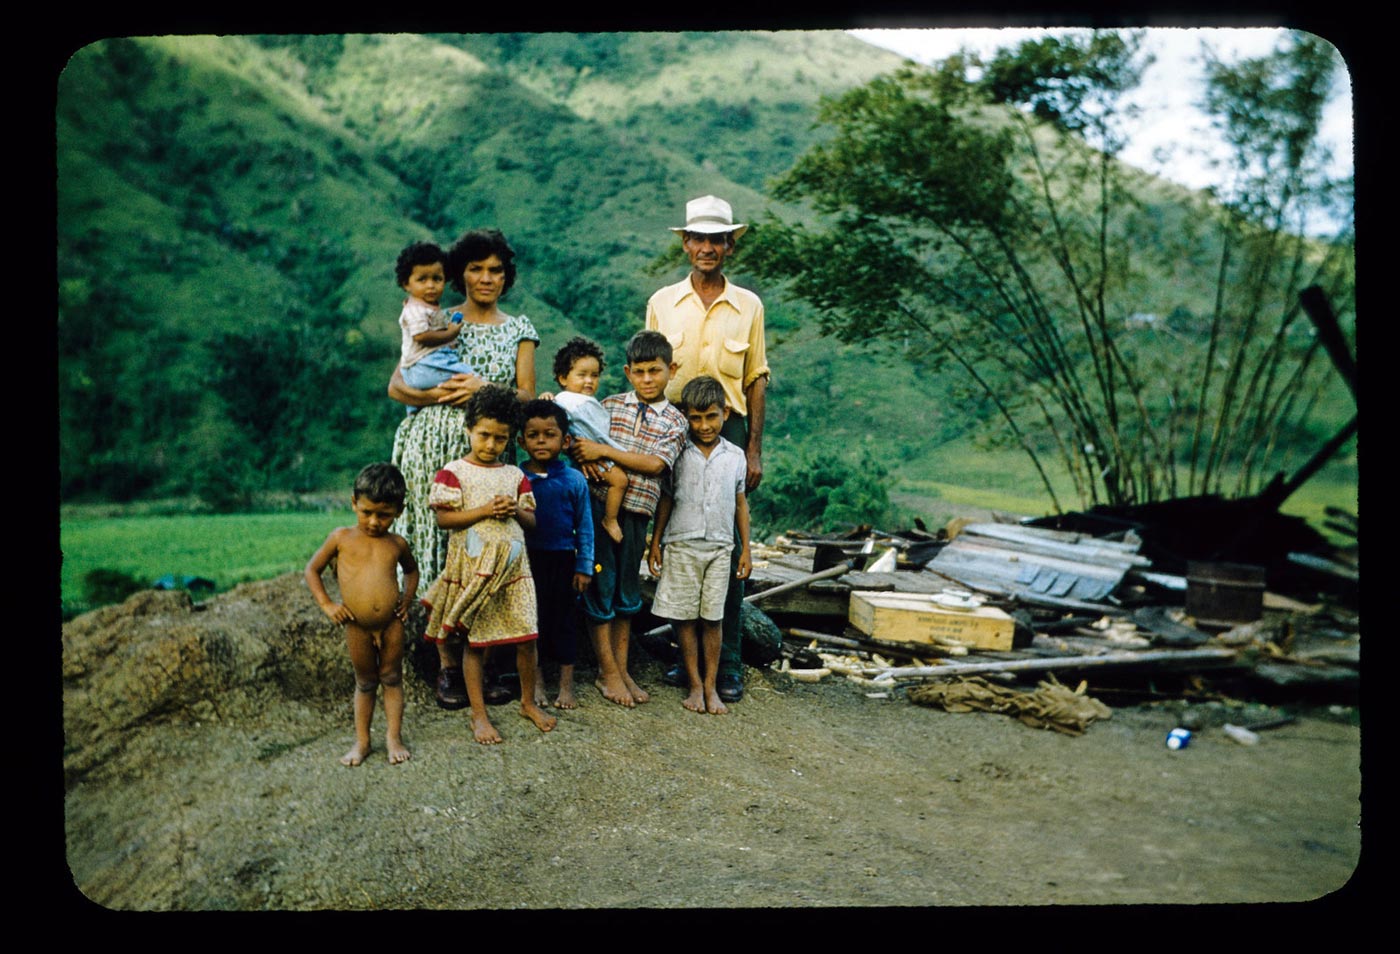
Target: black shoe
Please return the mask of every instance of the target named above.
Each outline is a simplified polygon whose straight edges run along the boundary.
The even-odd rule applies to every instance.
[[[436,683],[435,692],[437,704],[444,709],[454,710],[466,707],[469,703],[461,670],[449,667],[440,669]]]
[[[729,702],[736,702],[742,700],[744,692],[743,677],[737,673],[722,673],[717,676],[716,689],[722,701]]]
[[[499,680],[486,679],[483,688],[484,701],[489,705],[500,705],[511,701],[514,695],[509,685]]]
[[[662,677],[663,683],[669,686],[681,688],[688,688],[688,679],[682,667],[679,663],[666,670]]]

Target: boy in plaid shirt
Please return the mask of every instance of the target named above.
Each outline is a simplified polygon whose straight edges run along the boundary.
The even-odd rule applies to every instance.
[[[610,414],[610,436],[617,446],[576,438],[569,452],[589,478],[591,465],[606,459],[627,472],[628,482],[619,519],[624,538],[618,544],[600,530],[604,499],[594,486],[592,501],[595,524],[595,576],[582,601],[600,671],[595,684],[607,700],[629,708],[649,700],[649,696],[629,675],[627,664],[631,619],[642,607],[639,570],[648,550],[647,528],[661,495],[660,480],[674,464],[686,444],[689,425],[685,415],[665,398],[664,390],[674,369],[671,342],[658,331],[641,331],[628,342],[624,372],[634,390],[606,398],[601,402]]]

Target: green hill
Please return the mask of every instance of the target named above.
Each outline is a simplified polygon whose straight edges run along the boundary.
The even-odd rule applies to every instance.
[[[605,387],[622,389],[620,348],[640,322],[649,292],[684,274],[672,233],[687,199],[709,191],[725,196],[750,223],[769,210],[802,217],[764,197],[767,185],[824,133],[814,125],[816,102],[898,67],[901,59],[839,32],[429,35],[180,36],[109,39],[78,50],[59,79],[57,103],[60,462],[63,499],[121,499],[192,493],[233,506],[257,491],[339,488],[363,462],[387,457],[402,408],[384,395],[399,350],[394,256],[411,239],[449,242],[469,227],[499,226],[517,250],[521,276],[505,305],[532,318],[542,334],[540,371],[567,336],[583,332],[601,341],[610,358]],[[987,412],[951,375],[906,360],[897,341],[871,348],[821,337],[811,310],[745,274],[742,243],[730,273],[766,298],[773,372],[768,441],[776,457],[833,453],[852,461],[869,449],[891,470],[917,460],[922,480],[940,481],[933,449],[974,429]],[[1188,312],[1204,301],[1210,275],[1178,275],[1178,301]],[[1164,196],[1163,220],[1183,214]]]
[[[508,306],[532,316],[544,337],[541,361],[571,333],[592,334],[614,355],[640,321],[646,296],[672,274],[647,271],[675,243],[670,231],[688,197],[707,191],[722,193],[741,211],[760,211],[762,178],[781,171],[810,139],[811,106],[817,96],[890,68],[898,59],[841,34],[738,34],[727,51],[721,35],[185,37],[110,39],[79,50],[60,77],[57,108],[61,471],[63,497],[116,497],[208,490],[207,480],[253,489],[333,486],[364,460],[385,456],[401,409],[383,395],[397,353],[395,254],[410,239],[450,241],[470,226],[504,229],[520,255],[521,279]],[[770,88],[746,83],[747,105],[716,107],[716,85],[676,83],[678,75],[719,75],[726,62],[761,61],[763,77],[784,61],[802,78]],[[694,144],[735,122],[732,153],[698,154]],[[620,361],[612,360],[610,384],[621,387]],[[773,327],[785,330],[780,306]]]

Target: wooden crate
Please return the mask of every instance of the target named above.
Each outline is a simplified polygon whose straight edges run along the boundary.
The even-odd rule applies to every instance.
[[[1008,614],[996,608],[983,606],[968,610],[949,609],[935,603],[929,594],[901,593],[878,591],[854,591],[850,594],[849,617],[850,624],[873,639],[899,643],[930,644],[942,639],[953,640],[973,648],[1001,651],[1011,650],[1015,626],[1014,621]]]

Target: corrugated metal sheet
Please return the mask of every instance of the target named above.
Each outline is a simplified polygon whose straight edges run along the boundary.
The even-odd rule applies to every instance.
[[[981,590],[998,590],[1037,602],[1099,602],[1108,598],[1129,569],[1151,565],[1149,560],[1136,552],[1141,542],[1132,538],[1125,541],[1108,541],[1081,534],[1008,524],[973,524],[966,527],[926,565],[930,569]]]

